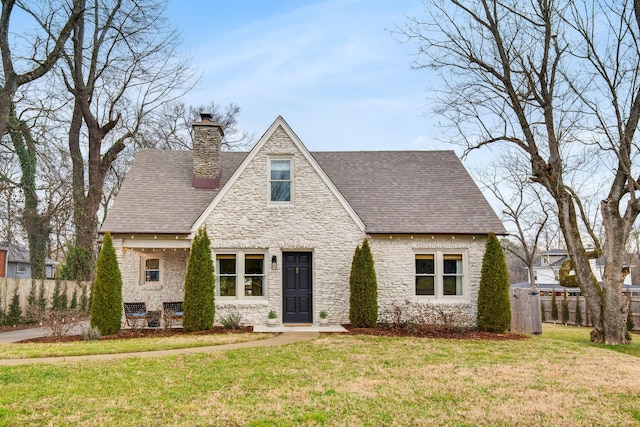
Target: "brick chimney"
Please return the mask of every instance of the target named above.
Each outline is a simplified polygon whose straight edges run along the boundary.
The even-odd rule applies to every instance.
[[[192,123],[194,133],[193,150],[193,173],[192,188],[214,189],[219,188],[220,174],[221,141],[223,137],[223,131],[220,125],[211,121],[213,115],[205,113],[200,113],[201,121]]]

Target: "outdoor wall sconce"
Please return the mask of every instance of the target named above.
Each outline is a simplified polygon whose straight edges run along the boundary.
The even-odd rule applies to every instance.
[[[277,256],[275,255],[273,255],[271,259],[271,268],[272,270],[276,270],[277,268]]]

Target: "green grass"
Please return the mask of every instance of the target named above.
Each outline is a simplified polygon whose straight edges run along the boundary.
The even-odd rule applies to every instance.
[[[85,341],[47,344],[23,343],[0,344],[0,359],[11,359],[68,356],[124,353],[199,347],[237,343],[269,338],[275,336],[271,334],[255,334],[223,334],[180,336],[174,336],[169,338],[155,337],[115,340]]]
[[[6,367],[0,367],[0,425],[113,425],[117,426],[186,425],[259,426],[363,426],[454,425],[530,426],[639,425],[640,418],[640,357],[592,345],[588,341],[589,330],[545,325],[543,336],[521,341],[495,341],[445,340],[359,336],[324,335],[315,340],[279,347],[240,349],[213,353],[156,358]],[[638,343],[628,346],[637,352]]]

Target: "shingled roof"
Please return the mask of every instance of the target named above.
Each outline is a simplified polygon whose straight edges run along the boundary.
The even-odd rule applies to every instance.
[[[311,154],[366,226],[366,233],[415,234],[485,234],[489,232],[504,233],[504,227],[476,185],[453,151],[363,151],[357,152],[312,152]],[[192,151],[143,150],[138,155],[101,229],[112,233],[151,234],[188,234],[197,219],[220,190],[192,189]],[[220,188],[226,184],[248,153],[244,152],[222,152]]]

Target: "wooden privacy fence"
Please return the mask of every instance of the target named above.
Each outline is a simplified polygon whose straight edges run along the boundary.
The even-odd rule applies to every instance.
[[[36,296],[39,297],[41,287],[44,286],[44,297],[47,302],[47,308],[51,308],[56,283],[58,283],[60,292],[64,292],[66,288],[67,300],[67,306],[69,305],[75,289],[78,300],[84,291],[87,298],[90,294],[91,282],[62,281],[50,280],[27,279],[5,278],[0,278],[0,311],[6,314],[17,289],[23,316],[24,316],[29,294],[34,284],[36,288]]]
[[[583,296],[567,296],[567,300],[569,311],[569,325],[576,325],[576,308],[577,304],[580,304],[583,322],[581,326],[591,326],[591,319],[588,307]],[[543,317],[547,323],[554,322],[552,316],[552,296],[540,296],[541,307],[543,312]],[[633,296],[631,299],[631,309],[634,325],[634,330],[640,330],[640,296]],[[558,323],[562,323],[562,308],[563,296],[556,296],[556,302],[558,310],[558,318],[555,322]]]
[[[515,333],[530,334],[538,334],[542,333],[542,320],[540,306],[540,294],[537,290],[528,288],[511,288],[509,292],[511,304],[511,331]]]

